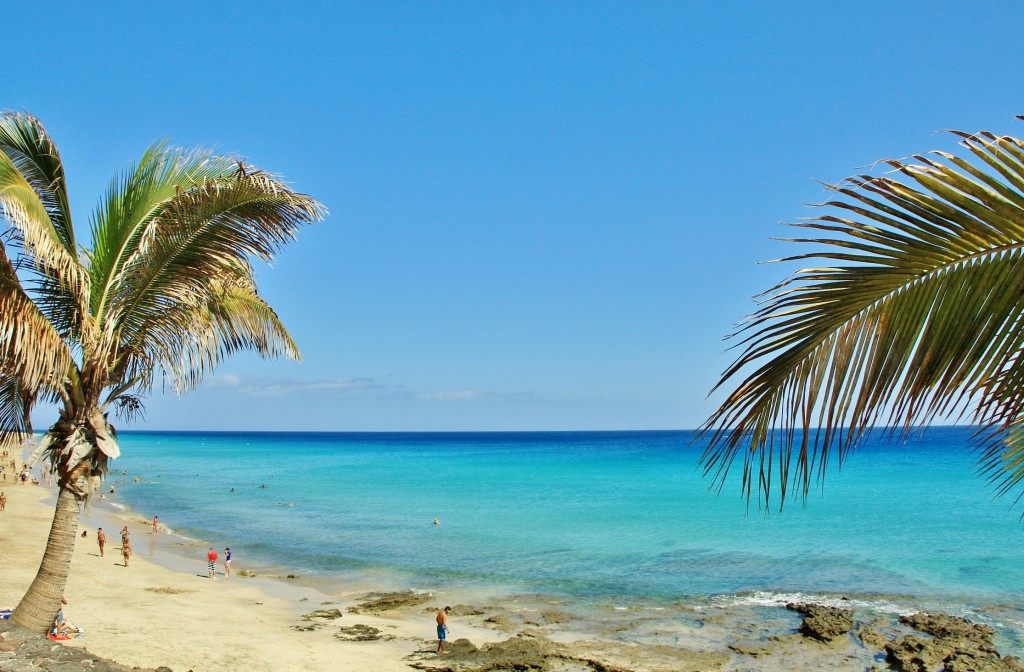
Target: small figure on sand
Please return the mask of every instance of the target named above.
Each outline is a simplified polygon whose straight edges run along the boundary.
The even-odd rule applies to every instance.
[[[158,517],[154,516],[152,520],[152,524],[153,532],[154,534],[158,534],[159,530],[159,526]]]
[[[1,511],[5,510],[7,499],[7,498],[4,492],[0,492],[0,511]]]
[[[128,567],[132,551],[131,549],[128,529],[126,525],[122,529],[121,533],[122,539],[122,553],[125,567]]]
[[[215,573],[216,563],[218,559],[218,554],[212,546],[209,550],[207,558],[208,560],[208,570],[210,579],[215,579]]]
[[[97,540],[99,548],[100,556],[104,557],[106,538],[102,528],[100,527],[97,532]]]
[[[225,548],[224,569],[225,577],[230,579],[231,573],[231,561],[232,557],[231,550],[229,547]]]
[[[83,632],[82,628],[76,627],[66,620],[63,611],[63,606],[68,604],[66,597],[62,596],[56,617],[51,628],[50,634],[53,636],[67,635],[72,632],[78,633]]]
[[[445,645],[448,632],[447,621],[447,617],[451,610],[451,606],[446,606],[441,610],[439,611],[436,617],[438,645],[437,653],[441,654],[445,653]]]

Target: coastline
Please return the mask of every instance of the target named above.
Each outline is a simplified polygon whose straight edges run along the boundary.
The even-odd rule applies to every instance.
[[[400,593],[381,596],[370,585],[344,586],[320,577],[283,578],[273,570],[258,567],[254,577],[239,575],[248,567],[235,561],[236,576],[226,580],[219,561],[216,581],[206,577],[205,542],[182,539],[164,532],[155,536],[142,513],[98,505],[82,516],[80,527],[90,533],[77,541],[67,588],[67,619],[86,630],[83,637],[52,645],[81,648],[124,665],[181,670],[249,669],[256,670],[301,669],[310,671],[356,669],[395,672],[414,668],[430,670],[486,670],[497,656],[551,670],[629,669],[644,672],[675,670],[845,670],[884,669],[885,645],[914,632],[897,621],[897,613],[877,613],[860,602],[837,596],[831,609],[853,608],[852,633],[826,642],[801,634],[803,615],[771,599],[664,603],[594,604],[585,609],[546,595],[473,595],[454,587],[450,594]],[[43,551],[53,512],[53,491],[43,486],[2,485],[8,496],[7,510],[0,514],[0,607],[15,606],[31,582]],[[444,604],[453,604],[451,654],[436,656],[433,615]],[[127,523],[136,552],[128,568],[122,565],[117,529]],[[109,531],[105,557],[100,558],[94,535],[98,525]],[[492,662],[479,664],[481,655]]]
[[[428,646],[433,620],[429,613],[386,617],[361,614],[357,622],[394,635],[394,639],[375,641],[372,648],[338,640],[326,628],[299,632],[291,627],[303,623],[302,615],[318,609],[336,608],[344,612],[357,601],[355,596],[327,595],[301,581],[238,577],[225,579],[219,562],[217,580],[208,580],[202,559],[192,563],[165,551],[157,562],[137,550],[127,568],[122,565],[117,520],[110,512],[93,510],[83,515],[79,530],[89,529],[89,537],[77,539],[66,591],[69,602],[65,612],[69,621],[85,629],[84,637],[59,643],[64,646],[87,648],[90,652],[128,665],[151,668],[166,666],[176,670],[250,669],[255,670],[303,669],[315,672],[337,669],[339,665],[387,672],[409,669],[402,659]],[[42,555],[53,514],[51,491],[42,486],[3,485],[9,500],[0,520],[0,545],[5,549],[0,564],[0,607],[15,607],[30,584]],[[147,529],[140,517],[129,526],[136,550],[146,545]],[[94,535],[96,526],[110,527],[105,557],[100,558]],[[345,614],[340,625],[352,625],[355,621]],[[487,633],[472,633],[478,640]],[[161,563],[179,566],[175,570]]]

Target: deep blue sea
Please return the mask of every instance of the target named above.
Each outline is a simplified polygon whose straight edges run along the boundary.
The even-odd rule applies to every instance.
[[[488,587],[582,597],[631,597],[674,600],[699,596],[802,592],[909,596],[946,603],[985,604],[1016,603],[1024,591],[1024,526],[1011,498],[994,499],[991,488],[976,473],[968,428],[931,428],[900,442],[869,441],[803,503],[796,499],[781,513],[746,506],[734,481],[716,495],[696,464],[703,446],[692,443],[693,432],[423,433],[243,433],[122,432],[122,457],[115,462],[116,500],[147,516],[157,515],[173,532],[235,552],[236,565],[261,564],[330,577],[388,576],[402,586],[428,588],[440,586]]]

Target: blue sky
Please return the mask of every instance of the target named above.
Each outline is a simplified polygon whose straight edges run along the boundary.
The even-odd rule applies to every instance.
[[[956,146],[943,129],[1023,134],[1014,114],[1024,113],[1023,4],[934,2],[893,3],[520,2],[318,3],[24,3],[5,12],[7,57],[0,107],[37,114],[61,148],[80,231],[110,179],[157,139],[241,155],[322,201],[332,212],[257,274],[262,293],[279,312],[303,351],[303,363],[236,356],[187,397],[155,392],[137,429],[418,430],[655,429],[698,427],[720,397],[707,395],[733,356],[722,339],[755,305],[750,298],[792,272],[793,266],[759,264],[796,250],[776,240],[824,194],[815,180],[836,182],[881,159]],[[43,409],[35,422],[44,427],[55,418]]]

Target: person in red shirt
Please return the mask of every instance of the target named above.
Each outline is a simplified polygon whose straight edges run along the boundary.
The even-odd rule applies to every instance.
[[[208,558],[209,579],[215,579],[215,575],[216,563],[218,559],[218,554],[212,546],[209,550],[207,558]]]

